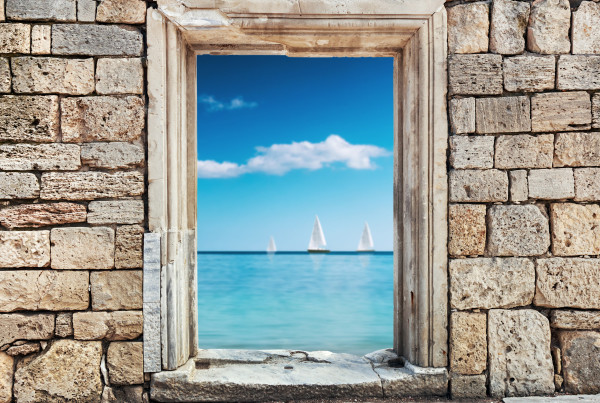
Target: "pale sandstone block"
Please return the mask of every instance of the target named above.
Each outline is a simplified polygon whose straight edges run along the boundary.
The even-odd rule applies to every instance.
[[[487,327],[486,313],[453,312],[450,317],[450,370],[453,372],[468,375],[473,375],[482,373],[486,369],[487,359],[487,339],[486,341]]]
[[[40,198],[48,200],[57,200],[61,199],[72,200],[92,200],[100,198],[116,198],[134,196],[141,196],[144,192],[144,175],[138,172],[120,172],[112,173],[87,171],[89,172],[82,172],[62,173],[54,172],[42,174]]]
[[[0,352],[0,403],[11,403],[12,401],[13,376],[14,372],[14,358],[10,356],[4,352]]]
[[[34,0],[6,0],[6,15],[9,19],[16,20],[34,20],[57,21],[63,21],[74,22],[76,19],[76,0],[48,0],[44,1]]]
[[[572,21],[572,54],[600,54],[600,3],[589,1],[582,1],[577,10],[573,12]]]
[[[90,58],[88,59],[71,59],[47,57],[28,57],[18,57],[12,58],[13,89],[17,93],[53,93],[73,95],[85,95],[94,91],[94,60]]]
[[[96,7],[97,5],[96,0],[78,0],[77,5],[77,17],[78,21],[83,22],[94,22],[96,17]]]
[[[0,141],[53,142],[57,140],[59,131],[59,104],[57,96],[8,96],[0,96]]]
[[[0,231],[0,268],[15,268],[38,267],[45,267],[49,265],[50,259],[50,235],[49,231]]]
[[[563,355],[562,360],[565,386],[565,392],[575,394],[595,394],[600,393],[600,332],[588,331],[562,331],[557,334]]]
[[[488,51],[489,13],[489,5],[481,3],[464,4],[453,7],[447,8],[448,40],[448,47],[449,53],[484,53]]]
[[[55,24],[52,28],[52,53],[56,55],[79,55],[102,56],[141,56],[143,48],[143,38],[141,32],[137,29],[132,27],[113,25],[71,24]]]
[[[593,56],[589,55],[581,56],[564,55],[559,57],[558,66],[558,73],[557,88],[563,90],[596,90],[600,89],[600,56]]]
[[[143,342],[114,342],[109,345],[107,353],[107,365],[109,373],[109,378],[111,383],[117,385],[126,385],[143,384],[144,380],[143,365]]]
[[[140,385],[138,386],[123,386],[119,388],[106,386],[104,387],[102,397],[102,403],[119,403],[123,402],[134,403],[148,403],[149,399],[147,395],[144,391],[144,387]]]
[[[494,138],[490,136],[450,136],[450,163],[455,169],[488,168],[493,168],[494,162]]]
[[[11,92],[11,75],[8,58],[0,58],[0,93],[7,93]]]
[[[558,167],[569,166],[575,167],[586,166],[600,166],[600,133],[596,132],[590,133],[557,133],[556,138],[554,162],[554,166]]]
[[[600,93],[599,93],[592,95],[592,127],[595,128],[600,128]]]
[[[546,395],[554,393],[554,370],[550,350],[551,335],[548,319],[537,311],[526,309],[522,310],[491,310],[488,315],[488,343],[489,377],[490,394],[495,397]]]
[[[8,173],[0,172],[0,199],[10,200],[13,199],[33,199],[38,197],[40,193],[40,187],[36,176],[31,173]]]
[[[514,56],[516,57],[505,58],[503,66],[504,78],[504,86],[507,91],[518,92],[533,92],[554,89],[555,83],[555,71],[556,69],[554,56]]]
[[[115,259],[115,234],[113,228],[103,227],[84,228],[80,227],[71,227],[67,228],[52,228],[51,233],[52,250],[51,267],[54,269],[73,270],[84,269],[110,269],[114,267]]]
[[[476,99],[476,132],[481,134],[492,133],[505,133],[526,132],[531,130],[530,105],[530,99],[526,96],[516,96],[514,97],[486,98],[480,98]]]
[[[144,85],[142,60],[138,58],[102,58],[97,61],[96,80],[96,89],[98,94],[143,94]]]
[[[585,92],[559,92],[555,93],[546,93],[533,95],[531,101],[531,129],[533,132],[556,131],[566,131],[585,130],[590,129],[591,121],[591,102],[590,95]]]
[[[55,270],[32,270],[0,271],[0,312],[11,312],[21,310],[30,310],[34,311],[41,310],[53,311],[72,310],[86,310],[89,305],[89,273],[85,271],[56,271]]]
[[[523,170],[518,170],[509,172],[510,186],[510,202],[520,202],[528,200],[528,190],[527,175],[527,171]]]
[[[600,311],[587,311],[565,310],[551,310],[551,327],[553,328],[569,330],[595,330],[600,329]]]
[[[464,399],[487,398],[486,375],[463,375],[453,374],[450,383],[450,393],[453,400]]]
[[[600,168],[582,168],[574,170],[575,188],[575,201],[600,201]]]
[[[600,255],[600,206],[596,204],[584,205],[569,203],[551,204],[552,236],[553,242],[552,247],[552,251],[555,256]]]
[[[491,28],[490,35],[490,52],[508,55],[512,55],[522,53],[525,48],[525,41],[524,36],[530,12],[530,3],[510,0],[494,0],[492,6]]]
[[[69,312],[65,313],[61,313],[57,314],[56,318],[55,327],[55,336],[63,338],[73,336],[73,314]]]
[[[91,167],[113,169],[139,167],[144,161],[144,149],[140,146],[124,142],[111,142],[109,143],[84,143],[81,148],[81,157],[82,163]]]
[[[110,340],[132,340],[138,338],[143,333],[143,322],[142,311],[116,311],[114,312],[78,312],[73,314],[74,338],[81,340],[99,340],[103,339]]]
[[[553,200],[573,198],[575,195],[575,190],[573,170],[569,168],[556,168],[554,169],[533,169],[529,171],[528,181],[529,187],[529,197],[536,199]]]
[[[490,54],[462,55],[457,54],[449,58],[448,62],[449,82],[449,95],[463,94],[464,95],[483,95],[502,94],[503,87],[502,66],[502,56]]]
[[[19,53],[24,53],[26,54],[30,52],[31,28],[29,24],[13,23],[4,23],[0,25],[0,53],[4,54]]]
[[[455,256],[474,255],[481,255],[485,252],[486,230],[486,225],[485,221],[486,215],[486,205],[465,204],[449,205],[449,234],[448,253]]]
[[[452,133],[458,134],[475,133],[475,98],[455,98],[450,101],[450,121]],[[600,106],[598,108],[600,111]]]
[[[0,224],[9,229],[31,227],[40,227],[52,225],[68,224],[82,222],[86,222],[86,209],[83,205],[72,203],[61,202],[57,203],[33,204],[23,204],[10,206],[0,209]]]
[[[600,309],[600,278],[598,274],[600,267],[600,259],[578,258],[557,258],[538,259],[536,268],[537,276],[534,305],[553,308],[563,308]]]
[[[5,21],[5,6],[4,2],[0,1],[0,21]]]
[[[554,145],[554,134],[533,136],[529,135],[507,135],[499,136],[496,141],[495,168],[502,169],[529,168],[551,168],[553,163]]]
[[[88,222],[92,224],[139,224],[143,223],[144,217],[144,204],[142,200],[120,200],[118,201],[94,201],[89,203],[88,208],[89,212],[87,218]]]
[[[117,227],[116,236],[115,265],[116,269],[129,268],[143,268],[143,241],[144,227],[137,225],[131,225],[129,226],[121,226]]]
[[[32,27],[31,38],[31,54],[51,54],[51,25],[36,25]]]
[[[146,12],[146,5],[145,1],[139,0],[102,0],[98,6],[97,15],[97,20],[100,22],[134,24],[142,24],[145,22]]]
[[[92,307],[93,311],[106,310],[110,311],[117,310],[142,309],[142,270],[120,270],[118,271],[110,271],[92,272],[90,276],[92,300]]]
[[[51,339],[54,333],[55,321],[55,314],[42,313],[38,314],[0,314],[0,347],[14,342],[18,340],[46,340]]]
[[[23,344],[18,345],[14,345],[10,347],[6,350],[6,353],[12,356],[27,355],[38,352],[41,350],[40,343],[36,342],[28,342]]]
[[[506,172],[491,169],[489,170],[452,170],[449,174],[449,181],[450,187],[449,191],[450,197],[450,202],[483,202],[508,201],[508,177]]]
[[[555,54],[570,53],[571,45],[569,38],[569,32],[571,21],[571,15],[570,4],[568,0],[537,0],[533,2],[527,32],[527,47],[531,52],[546,54]]]
[[[56,144],[43,144],[39,145],[23,144],[17,144],[13,145],[0,145],[0,170],[11,170],[15,171],[34,170],[75,170],[79,169],[81,165],[80,158],[80,149],[78,145]]]
[[[488,214],[488,223],[489,227],[488,242],[488,253],[494,256],[537,256],[546,253],[550,244],[549,226],[547,218],[536,205],[509,205],[505,206],[497,205],[490,207]]]

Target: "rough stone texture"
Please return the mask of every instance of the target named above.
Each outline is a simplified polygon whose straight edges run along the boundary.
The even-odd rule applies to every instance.
[[[132,340],[141,336],[143,329],[143,319],[141,311],[117,311],[115,312],[78,312],[73,315],[74,338],[82,340],[98,340],[102,339],[111,340]]]
[[[529,190],[529,197],[536,199],[552,200],[573,198],[575,194],[573,170],[569,168],[558,168],[554,169],[536,169],[530,170],[528,178]]]
[[[83,310],[88,308],[89,302],[89,294],[88,290],[89,280],[89,273],[85,271],[65,271],[41,270],[21,270],[17,271],[0,271],[0,312],[11,312],[19,310],[30,310],[34,311],[41,310],[57,311],[66,310]]]
[[[30,26],[26,24],[16,23],[4,23],[0,25],[0,53],[6,54],[15,53],[30,53]]]
[[[492,8],[490,39],[490,52],[508,55],[512,55],[522,53],[525,48],[525,43],[524,36],[530,12],[530,3],[510,0],[494,0]]]
[[[39,352],[41,348],[39,343],[31,342],[23,344],[17,346],[13,346],[9,347],[6,351],[7,354],[12,356],[27,355],[34,353]]]
[[[535,136],[527,135],[509,135],[499,136],[496,141],[495,168],[502,169],[529,168],[552,168],[554,151],[554,136],[553,134]]]
[[[525,309],[523,310],[490,310],[488,317],[488,349],[489,371],[489,388],[492,397],[546,395],[554,393],[554,372],[550,349],[550,330],[548,319],[534,310]]]
[[[109,377],[111,384],[120,385],[126,385],[143,384],[144,380],[143,365],[143,342],[114,342],[109,345],[107,356],[107,365],[109,373]]]
[[[18,340],[46,340],[52,338],[55,326],[55,314],[42,313],[38,314],[4,314],[0,315],[0,347],[14,342]]]
[[[600,255],[600,205],[594,204],[584,205],[568,203],[551,204],[552,236],[552,251],[555,256]]]
[[[144,86],[144,72],[141,58],[104,58],[98,60],[96,74],[96,90],[98,94],[143,94]],[[145,3],[139,2],[144,5],[144,16],[145,14]]]
[[[97,4],[96,0],[78,0],[77,5],[77,17],[78,21],[83,22],[94,22],[96,18],[96,12]]]
[[[102,355],[102,347],[101,342],[85,342],[63,339],[53,342],[48,350],[35,358],[20,362],[15,373],[14,391],[16,400],[20,402],[45,402],[49,401],[66,402],[82,402],[99,403],[102,390],[102,384],[100,370],[100,363]]]
[[[143,394],[144,390],[143,386],[127,386],[120,388],[114,388],[105,386],[103,390],[102,397],[102,403],[119,403],[123,402],[132,403],[146,403],[149,401],[144,399]]]
[[[91,167],[113,169],[137,167],[141,165],[144,161],[144,149],[140,146],[124,142],[112,142],[108,143],[86,143],[81,146],[81,159],[83,163]]]
[[[449,83],[449,95],[461,94],[466,95],[484,95],[501,94],[503,89],[502,64],[502,56],[490,54],[479,54],[475,55],[455,55],[448,60]]]
[[[145,22],[146,12],[146,3],[141,0],[102,0],[98,6],[96,20],[100,22],[113,23],[138,24],[142,24]]]
[[[62,338],[67,337],[73,336],[73,313],[60,313],[56,315],[55,335]]]
[[[93,92],[95,87],[94,78],[94,60],[90,58],[86,59],[70,59],[50,57],[35,57],[25,56],[12,58],[13,90],[17,93],[54,93],[72,95],[85,95]]]
[[[118,226],[116,233],[115,266],[117,269],[128,268],[143,268],[143,241],[144,227],[137,225],[131,225],[129,226]]]
[[[475,133],[475,98],[459,98],[450,100],[450,105],[449,116],[452,133],[457,134]],[[600,101],[597,103],[600,105]],[[597,108],[600,110],[600,106]]]
[[[54,200],[62,199],[71,200],[92,200],[100,198],[115,198],[133,196],[138,196],[144,194],[144,178],[142,174],[138,172],[118,172],[114,173],[96,172],[88,172],[58,173],[43,173],[41,181],[41,199]]]
[[[0,268],[45,267],[49,265],[50,251],[50,246],[49,231],[0,231]]]
[[[0,170],[16,170],[20,171],[25,170],[77,170],[80,166],[80,149],[78,145],[62,144],[42,144],[38,145],[26,144],[17,144],[13,145],[0,145]]]
[[[600,168],[582,168],[574,170],[575,188],[575,201],[600,201]]]
[[[459,5],[447,9],[448,33],[448,47],[449,53],[484,53],[488,51],[489,13],[489,5],[481,3]]]
[[[584,331],[561,331],[558,336],[563,356],[563,361],[565,388],[566,393],[581,394],[592,394],[600,393],[600,332]]]
[[[486,375],[467,376],[463,375],[453,374],[450,383],[450,393],[453,400],[463,399],[487,398]]]
[[[144,101],[139,97],[134,96],[120,97],[98,96],[100,97],[68,98],[61,101],[62,119],[63,142],[120,141],[131,141],[140,137],[145,126],[145,120]]]
[[[569,330],[600,330],[600,311],[586,311],[564,310],[553,310],[551,313],[551,327],[553,328]]]
[[[101,310],[119,310],[142,309],[142,270],[121,270],[119,271],[92,272],[90,276],[92,300],[92,309],[96,311]]]
[[[532,5],[527,34],[527,46],[529,51],[545,54],[555,54],[570,53],[571,45],[569,38],[569,32],[571,20],[571,15],[570,4],[568,0],[535,0]]]
[[[88,208],[89,212],[87,218],[88,222],[92,224],[141,224],[144,219],[144,204],[142,200],[121,200],[117,201],[94,201],[89,203]]]
[[[0,58],[0,93],[7,93],[11,91],[11,74],[8,59],[6,58]]]
[[[14,20],[33,20],[56,21],[65,21],[74,22],[76,19],[76,0],[54,0],[50,1],[28,0],[6,0],[5,10],[7,18]]]
[[[600,93],[599,93],[592,95],[592,127],[595,128],[600,128]]]
[[[132,27],[112,25],[68,24],[55,24],[52,28],[52,53],[56,55],[81,55],[104,56],[141,56],[143,45],[143,38],[141,32],[137,29]]]
[[[572,21],[572,54],[600,54],[600,24],[597,23],[600,21],[600,3],[589,1],[582,1],[577,10],[573,12]]]
[[[546,253],[550,244],[550,238],[548,220],[536,205],[498,205],[490,207],[488,214],[488,223],[489,227],[488,242],[488,253],[495,256],[537,256]]]
[[[14,358],[3,352],[0,352],[0,403],[12,403],[12,388],[13,384],[14,364]]]
[[[485,371],[487,362],[486,317],[486,313],[453,312],[450,318],[450,371],[467,375],[472,375],[479,374]]]
[[[507,91],[518,92],[530,92],[554,89],[555,83],[555,71],[556,69],[554,56],[516,56],[509,58],[505,58],[503,66],[504,78],[504,86]],[[519,3],[523,5],[528,3]]]
[[[59,129],[59,104],[57,96],[0,96],[0,141],[52,142],[57,140]]]
[[[486,98],[480,98],[476,99],[476,132],[481,134],[490,133],[503,133],[526,132],[531,130],[530,107],[530,102],[529,97],[523,96],[518,96],[514,97]]]
[[[576,258],[549,258],[537,260],[537,274],[536,293],[534,301],[535,305],[556,308],[566,307],[588,309],[600,309],[600,278],[598,274],[600,267],[600,260],[596,259]]]
[[[450,202],[484,202],[507,201],[508,197],[508,177],[506,172],[492,169],[488,170],[453,170],[449,172],[450,194]]]
[[[523,170],[509,171],[510,185],[510,202],[520,202],[528,200],[528,192],[527,171]]]
[[[0,209],[0,224],[9,229],[31,227],[41,227],[51,225],[56,225],[82,222],[86,222],[86,210],[85,206],[79,204],[63,202],[57,203],[33,204],[23,204],[10,206]]]
[[[590,128],[591,124],[591,104],[590,95],[585,92],[559,92],[555,93],[546,93],[533,95],[531,101],[531,129],[533,132],[556,131],[567,131],[586,130]]]
[[[554,164],[555,167],[570,166],[576,167],[583,166],[600,166],[600,133],[596,132],[590,133],[557,133],[556,138]]]
[[[31,53],[40,55],[43,54],[51,54],[51,25],[35,25],[32,27],[31,38]]]
[[[563,90],[596,90],[600,89],[600,56],[591,56],[589,55],[583,56],[564,55],[559,58],[558,65],[558,73],[557,88]]]
[[[453,256],[476,255],[482,255],[485,249],[486,231],[486,225],[485,221],[486,213],[486,205],[461,204],[449,206],[449,232],[448,253]]]
[[[457,169],[482,168],[493,168],[494,160],[494,138],[490,136],[452,136],[450,139],[450,164]]]
[[[39,196],[40,192],[39,184],[36,175],[29,173],[8,173],[0,172],[0,182],[2,185],[0,188],[0,199],[33,199]]]
[[[83,228],[72,227],[68,228],[53,228],[51,231],[52,253],[52,258],[51,267],[54,269],[73,270],[82,269],[110,269],[114,267],[115,257],[115,234],[113,228],[103,227]]]

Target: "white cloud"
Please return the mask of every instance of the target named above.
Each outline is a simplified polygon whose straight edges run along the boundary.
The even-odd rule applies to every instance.
[[[341,163],[352,169],[374,169],[375,165],[371,159],[391,155],[389,151],[375,145],[352,145],[338,135],[330,135],[324,142],[314,143],[306,141],[287,144],[274,144],[269,147],[256,147],[258,155],[248,160],[246,164],[241,165],[229,162],[219,162],[211,160],[198,161],[198,178],[226,178],[235,177],[248,173],[262,173],[276,175],[282,175],[292,170],[299,169],[317,170],[335,163]]]
[[[255,102],[249,102],[245,101],[241,96],[236,97],[232,99],[228,102],[224,102],[217,100],[214,96],[208,95],[202,95],[198,97],[198,102],[204,104],[207,111],[212,112],[226,110],[234,110],[248,108],[253,108],[259,105]]]

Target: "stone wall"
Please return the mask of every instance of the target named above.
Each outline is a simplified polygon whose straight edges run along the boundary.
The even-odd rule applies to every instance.
[[[540,0],[533,1],[494,0],[490,2],[448,2],[448,105],[451,134],[449,142],[449,219],[450,351],[451,390],[453,397],[502,396],[549,394],[559,391],[570,393],[600,393],[600,186],[600,3],[592,1]]]

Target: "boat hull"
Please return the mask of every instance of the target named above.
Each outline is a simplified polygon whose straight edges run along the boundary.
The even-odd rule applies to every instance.
[[[330,250],[317,250],[307,249],[308,253],[330,253]]]

